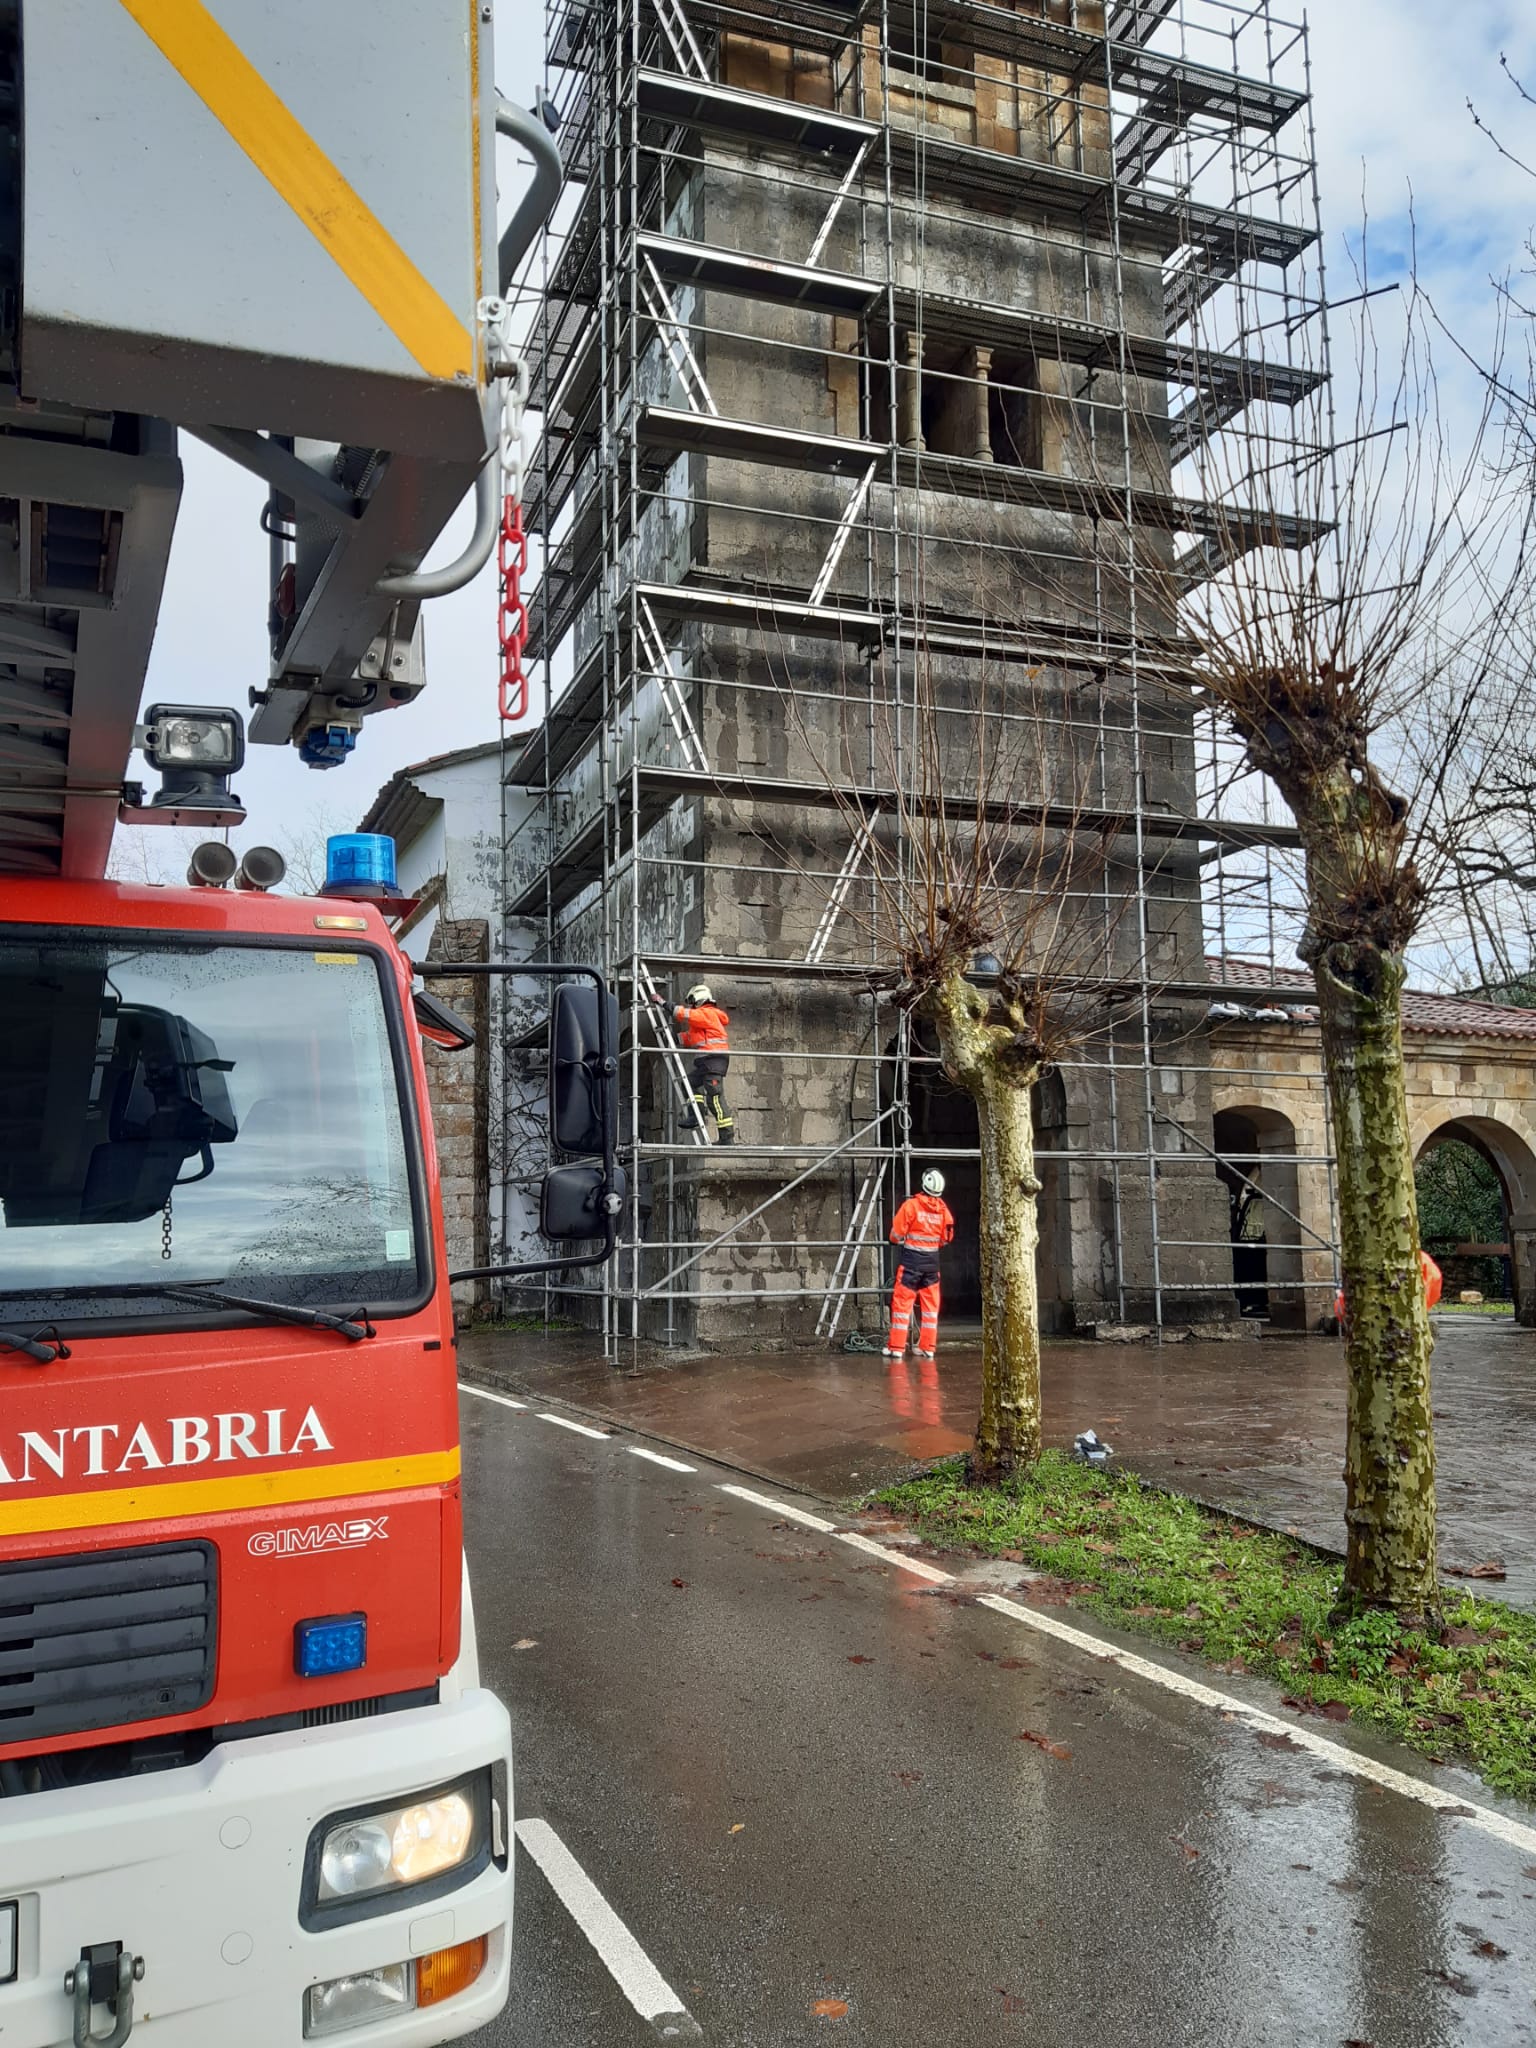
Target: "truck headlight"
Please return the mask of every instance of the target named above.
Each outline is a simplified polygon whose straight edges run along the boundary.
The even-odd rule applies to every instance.
[[[322,1925],[390,1909],[402,1891],[416,1895],[449,1889],[477,1874],[491,1856],[489,1774],[483,1772],[468,1780],[356,1814],[329,1817],[312,1833],[306,1862],[305,1925]]]
[[[368,1818],[345,1823],[327,1834],[321,1850],[319,1896],[321,1901],[353,1897],[384,1887],[420,1882],[460,1865],[471,1850],[474,1833],[474,1810],[464,1792],[458,1790]]]
[[[304,2032],[307,2038],[320,2037],[382,2020],[415,2008],[413,1967],[408,1961],[310,1986],[305,1999]]]
[[[489,1953],[489,1940],[483,1935],[420,1958],[313,1984],[304,1995],[304,2038],[320,2038],[397,2016],[401,2012],[428,2008],[450,2001],[472,1987],[481,1978]]]

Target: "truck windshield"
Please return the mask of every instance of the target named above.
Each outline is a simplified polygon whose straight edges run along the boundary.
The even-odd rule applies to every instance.
[[[37,1322],[148,1315],[206,1319],[223,1311],[147,1290],[215,1284],[240,1295],[312,1307],[376,1306],[419,1298],[425,1285],[396,1070],[375,954],[219,943],[168,942],[136,933],[68,940],[0,937],[0,1320],[10,1327]]]

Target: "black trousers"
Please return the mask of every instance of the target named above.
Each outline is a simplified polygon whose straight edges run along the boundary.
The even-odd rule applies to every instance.
[[[722,1083],[729,1068],[729,1054],[711,1052],[697,1055],[694,1060],[692,1070],[694,1100],[701,1112],[706,1111],[714,1118],[720,1143],[734,1142],[734,1124],[725,1100]]]

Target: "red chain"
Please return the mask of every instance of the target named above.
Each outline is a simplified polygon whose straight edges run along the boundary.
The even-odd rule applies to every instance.
[[[528,706],[528,685],[522,657],[528,634],[528,615],[520,584],[527,568],[527,539],[523,529],[520,503],[510,494],[505,499],[498,546],[499,593],[499,618],[498,639],[500,652],[499,713],[502,722],[512,722],[525,717]]]

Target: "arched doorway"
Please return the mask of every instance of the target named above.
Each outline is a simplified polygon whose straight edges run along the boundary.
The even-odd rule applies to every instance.
[[[937,1164],[945,1174],[945,1197],[955,1218],[955,1240],[942,1261],[944,1315],[962,1320],[978,1320],[981,1312],[979,1245],[980,1177],[978,1120],[974,1098],[949,1080],[937,1062],[937,1037],[933,1027],[920,1019],[911,1019],[908,1103],[910,1144],[915,1153],[941,1155],[913,1161],[914,1185],[925,1165]],[[908,1192],[900,1186],[893,1191],[893,1206]]]
[[[945,1197],[955,1217],[955,1240],[943,1263],[944,1315],[979,1321],[981,1310],[979,1231],[980,1203],[979,1129],[974,1098],[947,1079],[938,1061],[936,1032],[924,1019],[910,1019],[907,1103],[911,1146],[917,1154],[933,1154],[946,1179]],[[1054,1073],[1038,1084],[1032,1094],[1041,1193],[1038,1199],[1039,1242],[1037,1272],[1042,1330],[1051,1333],[1070,1326],[1071,1276],[1069,1250],[1067,1160],[1052,1164],[1051,1153],[1065,1149],[1067,1138],[1066,1090],[1061,1076]],[[884,1228],[907,1190],[898,1185],[888,1191]],[[897,1075],[898,1040],[889,1042],[882,1074]],[[882,1108],[888,1099],[891,1083],[882,1079]],[[914,1185],[920,1176],[920,1165],[914,1160]]]
[[[1421,1142],[1416,1155],[1416,1180],[1419,1188],[1421,1237],[1431,1254],[1448,1266],[1448,1293],[1469,1283],[1488,1293],[1481,1281],[1496,1276],[1521,1323],[1536,1323],[1536,1156],[1520,1133],[1490,1117],[1463,1117],[1439,1125]]]
[[[1280,1112],[1258,1106],[1245,1106],[1218,1111],[1213,1120],[1215,1149],[1221,1156],[1216,1171],[1228,1194],[1233,1285],[1242,1318],[1267,1321],[1276,1328],[1300,1329],[1306,1326],[1306,1299],[1302,1287],[1304,1234],[1301,1217],[1295,1125]]]

